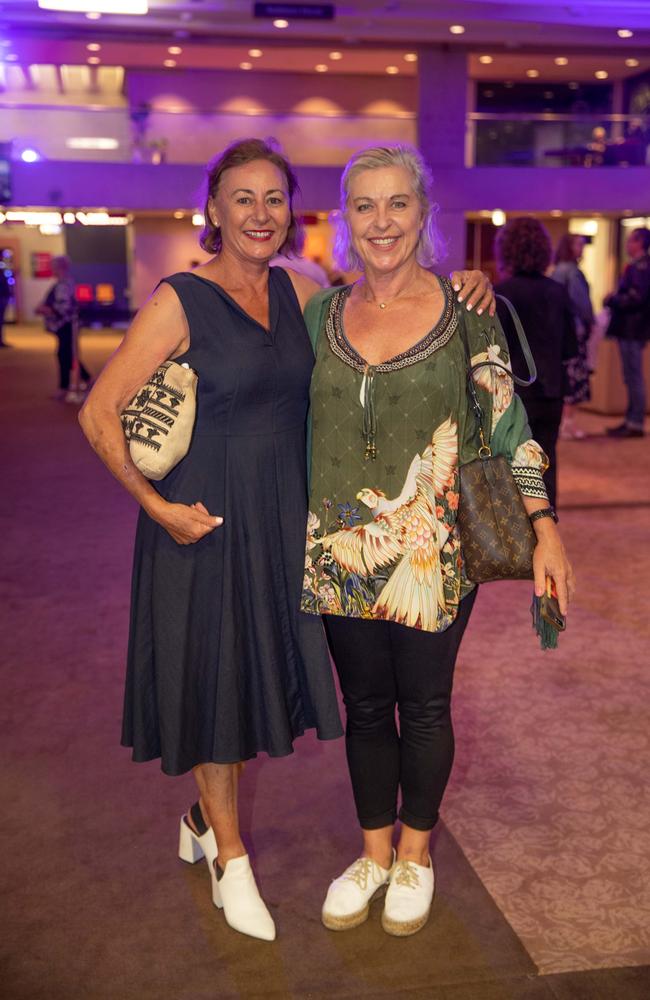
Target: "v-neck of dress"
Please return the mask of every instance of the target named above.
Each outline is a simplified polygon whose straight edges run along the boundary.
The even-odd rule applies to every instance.
[[[444,296],[443,310],[438,320],[428,332],[405,351],[378,364],[370,365],[348,340],[344,329],[343,316],[345,304],[352,290],[353,285],[345,286],[332,296],[326,323],[326,332],[331,347],[336,356],[358,371],[363,372],[370,368],[378,372],[387,372],[401,369],[424,359],[449,341],[456,328],[456,317],[453,294],[449,280],[436,275]]]
[[[273,277],[273,268],[269,268],[268,295],[269,327],[265,326],[249,313],[219,283],[191,271],[186,273],[212,287],[226,299],[241,315],[261,329],[267,338],[273,339],[279,313],[278,302],[278,296],[275,291]]]

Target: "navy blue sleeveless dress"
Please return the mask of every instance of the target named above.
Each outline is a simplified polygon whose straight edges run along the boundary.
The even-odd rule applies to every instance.
[[[253,757],[260,750],[277,757],[291,753],[293,739],[314,727],[320,739],[337,738],[342,732],[325,638],[320,619],[300,612],[307,510],[305,432],[313,354],[296,295],[284,269],[270,269],[269,290],[270,330],[253,320],[220,286],[193,273],[181,273],[165,279],[176,291],[188,319],[191,346],[178,361],[186,361],[198,372],[197,420],[188,456],[155,488],[169,501],[190,504],[200,500],[211,513],[223,516],[224,524],[193,545],[182,546],[141,510],[135,545],[129,644],[122,743],[133,748],[133,760],[145,761],[160,757],[164,773],[182,774],[201,762],[231,763]]]

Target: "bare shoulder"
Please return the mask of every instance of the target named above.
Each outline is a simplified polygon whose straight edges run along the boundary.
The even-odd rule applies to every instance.
[[[311,297],[317,292],[322,291],[322,287],[318,283],[312,279],[291,269],[289,266],[284,268],[291,280],[302,310],[303,310]]]

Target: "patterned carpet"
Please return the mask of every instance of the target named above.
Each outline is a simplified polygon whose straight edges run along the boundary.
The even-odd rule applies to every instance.
[[[641,964],[650,961],[650,798],[647,779],[650,772],[650,625],[646,606],[650,531],[650,470],[648,441],[613,442],[600,435],[606,420],[588,414],[582,418],[593,434],[586,441],[563,443],[560,456],[561,528],[576,569],[579,591],[558,651],[539,651],[530,628],[528,584],[494,584],[483,588],[460,657],[455,693],[456,765],[443,812],[444,819],[482,881],[542,973]]]

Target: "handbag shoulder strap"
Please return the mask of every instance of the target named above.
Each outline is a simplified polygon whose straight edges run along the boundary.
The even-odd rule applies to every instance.
[[[512,303],[502,295],[497,295],[506,305],[513,321],[519,341],[529,372],[529,379],[522,379],[516,376],[509,368],[497,362],[488,361],[471,364],[471,355],[462,308],[457,304],[457,323],[464,349],[466,364],[468,389],[471,406],[476,418],[478,432],[481,444],[479,450],[479,456],[488,457],[491,453],[489,445],[489,432],[485,426],[485,415],[479,400],[473,376],[474,372],[484,367],[494,367],[503,370],[517,385],[524,386],[532,385],[538,376],[533,356],[519,317]]]

